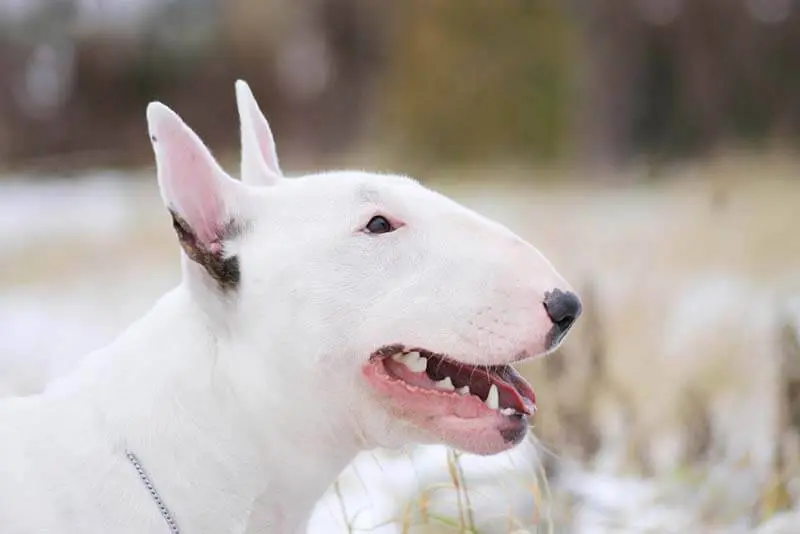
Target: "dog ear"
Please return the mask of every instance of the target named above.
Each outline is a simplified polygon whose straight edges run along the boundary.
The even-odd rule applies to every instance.
[[[242,151],[241,168],[241,178],[243,182],[253,185],[274,185],[281,180],[283,176],[279,164],[274,139],[266,119],[260,109],[247,82],[238,79],[235,84],[237,105],[241,126],[241,147]]]
[[[173,224],[181,245],[188,258],[201,266],[225,289],[235,286],[239,280],[238,260],[234,257],[225,258],[223,247],[225,240],[232,238],[240,226],[236,221],[238,189],[243,187],[223,171],[211,153],[196,134],[189,128],[175,112],[159,102],[151,102],[147,108],[147,121],[156,159],[158,179],[162,198],[173,219]]]

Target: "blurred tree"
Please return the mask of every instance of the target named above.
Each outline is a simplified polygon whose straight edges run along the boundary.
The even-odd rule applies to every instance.
[[[101,5],[67,0],[55,0],[27,8],[12,17],[0,8],[0,144],[0,160],[4,165],[23,164],[63,170],[68,166],[119,165],[148,163],[152,157],[144,125],[144,109],[148,101],[159,98],[175,108],[211,147],[228,152],[238,150],[238,127],[233,88],[234,79],[243,78],[250,83],[280,140],[283,161],[290,166],[294,158],[307,163],[348,147],[358,134],[369,110],[373,83],[382,71],[386,12],[376,0],[311,0],[297,3],[287,0],[179,0],[133,3],[123,0],[108,0]]]
[[[408,171],[416,162],[529,161],[580,155],[592,166],[622,166],[642,154],[665,159],[708,154],[724,144],[745,142],[754,147],[800,136],[800,71],[792,64],[800,54],[800,6],[790,0],[404,0],[174,0],[158,2],[52,0],[48,1],[0,3],[0,160],[4,164],[37,161],[44,156],[62,169],[71,155],[80,154],[77,165],[142,163],[151,159],[142,117],[145,104],[154,97],[171,103],[216,150],[236,150],[237,126],[232,84],[237,77],[248,79],[280,140],[283,162],[313,166],[331,154],[347,151],[359,139],[382,144],[385,153],[399,152]]]
[[[384,128],[392,133],[400,147],[417,158],[456,161],[513,158],[550,159],[561,154],[568,136],[568,112],[572,96],[570,84],[572,50],[569,26],[556,2],[513,0],[458,2],[448,1],[408,0],[395,7],[397,12],[388,73],[381,86],[382,112],[387,122]]]
[[[518,0],[460,2],[409,0],[398,9],[390,70],[381,90],[385,129],[395,135],[399,145],[416,157],[449,161],[497,159],[548,159],[575,152],[591,165],[617,167],[642,154],[657,160],[707,155],[727,143],[743,143],[756,148],[771,140],[800,137],[800,73],[790,62],[800,55],[800,6],[788,0],[576,0],[531,2]]]
[[[800,76],[789,60],[800,56],[800,7],[789,0],[734,0],[723,2],[712,0],[573,0],[569,5],[571,14],[580,26],[583,93],[577,130],[584,154],[591,163],[621,164],[642,153],[668,158],[707,154],[724,143],[743,141],[753,146],[768,139],[796,137],[800,134]]]

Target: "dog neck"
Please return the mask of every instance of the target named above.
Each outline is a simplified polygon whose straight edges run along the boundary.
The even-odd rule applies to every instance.
[[[267,370],[275,356],[255,358],[245,347],[234,344],[230,336],[221,335],[184,285],[165,296],[150,313],[131,326],[111,345],[91,355],[75,374],[56,382],[47,394],[60,395],[59,404],[85,413],[89,409],[101,423],[100,434],[110,437],[112,448],[122,456],[125,450],[133,451],[145,467],[163,500],[183,532],[292,532],[302,530],[317,500],[361,447],[348,409],[323,397],[319,389]],[[282,354],[283,361],[292,361],[297,356]]]

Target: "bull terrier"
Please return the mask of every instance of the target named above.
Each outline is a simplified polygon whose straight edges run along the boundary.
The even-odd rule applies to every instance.
[[[302,533],[316,501],[360,450],[418,443],[443,443],[471,453],[490,455],[510,449],[523,440],[536,405],[533,389],[510,365],[555,350],[581,312],[580,301],[543,255],[508,229],[403,176],[339,170],[287,179],[280,169],[270,128],[245,82],[236,83],[242,142],[241,182],[227,175],[201,140],[172,110],[154,101],[146,112],[161,195],[181,250],[182,281],[109,345],[86,356],[72,371],[52,382],[40,394],[0,399],[0,523],[4,534]]]

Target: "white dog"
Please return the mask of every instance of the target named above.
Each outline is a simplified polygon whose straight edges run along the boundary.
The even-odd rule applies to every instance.
[[[160,189],[182,249],[183,281],[109,346],[86,356],[71,373],[52,382],[41,395],[0,399],[0,530],[5,534],[183,533],[302,532],[313,506],[342,469],[362,449],[419,442],[443,442],[470,452],[487,455],[510,449],[524,438],[536,403],[532,389],[508,364],[554,350],[580,312],[580,302],[543,256],[512,232],[405,177],[357,172],[334,172],[288,179],[282,176],[268,126],[244,81],[236,83],[243,142],[242,183],[227,176],[198,137],[173,111],[158,102],[148,105],[147,119],[156,157]]]

